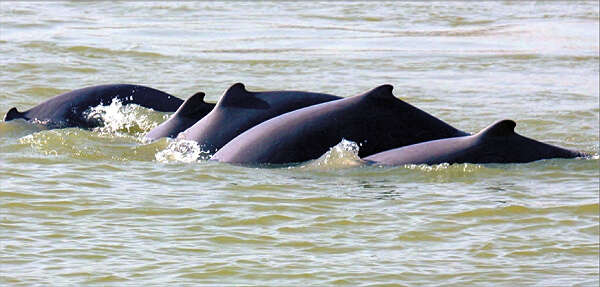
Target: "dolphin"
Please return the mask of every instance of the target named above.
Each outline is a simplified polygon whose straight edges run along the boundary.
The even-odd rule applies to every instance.
[[[126,84],[109,84],[105,85],[92,86],[75,90],[53,97],[26,111],[20,112],[14,107],[10,109],[4,117],[4,121],[10,121],[16,119],[23,119],[29,121],[35,121],[44,125],[48,128],[61,128],[74,127],[91,128],[99,125],[98,121],[88,119],[85,114],[88,109],[100,105],[109,105],[113,99],[118,99],[124,104],[137,104],[141,106],[163,112],[174,112],[183,102],[183,100],[161,91],[146,86]]]
[[[502,120],[496,122],[474,135],[435,140],[402,147],[382,152],[362,158],[369,163],[383,165],[423,164],[456,163],[525,163],[543,159],[558,158],[572,158],[586,156],[582,153],[566,149],[537,141],[518,134],[514,131],[516,124],[513,120]]]
[[[389,85],[382,85],[360,95],[315,105],[287,113],[264,122],[250,129],[232,140],[213,155],[212,160],[240,164],[284,164],[301,162],[318,158],[330,148],[345,139],[356,142],[359,146],[359,156],[363,157],[393,148],[437,139],[469,135],[455,128],[419,109],[397,98],[392,93],[393,87]]]
[[[227,89],[212,111],[188,129],[178,135],[177,139],[182,139],[196,141],[203,150],[213,152],[219,149],[232,139],[248,129],[266,120],[291,111],[317,104],[342,99],[333,95],[299,91],[273,91],[253,92],[247,91],[243,83],[236,83]]]
[[[205,93],[201,92],[198,92],[186,100],[184,102],[170,118],[153,129],[145,135],[145,139],[150,141],[165,137],[175,137],[180,133],[193,125],[209,113],[214,108],[215,104],[204,102]]]

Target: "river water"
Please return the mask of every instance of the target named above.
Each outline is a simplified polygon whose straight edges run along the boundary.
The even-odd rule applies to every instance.
[[[141,136],[169,116],[135,106],[114,105],[98,108],[108,125],[90,131],[79,129],[43,130],[38,126],[20,121],[0,122],[0,285],[17,286],[203,286],[377,286],[387,285],[510,286],[599,286],[599,2],[512,1],[456,2],[217,2],[79,2],[39,3],[0,2],[0,114],[15,106],[21,111],[57,94],[90,85],[125,82],[150,86],[183,98],[204,90],[209,101],[217,101],[225,89],[235,82],[244,82],[250,90],[305,90],[352,96],[384,83],[394,84],[394,95],[465,131],[476,132],[499,119],[515,119],[518,133],[546,142],[591,153],[590,159],[546,160],[525,164],[465,164],[385,168],[359,165],[351,142],[342,142],[318,160],[287,168],[251,168],[211,162],[193,144],[165,140],[144,144]]]

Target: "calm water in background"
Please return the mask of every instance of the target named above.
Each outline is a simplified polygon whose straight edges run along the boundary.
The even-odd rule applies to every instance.
[[[124,82],[149,85],[185,99],[199,90],[206,92],[208,101],[216,101],[229,85],[242,81],[252,90],[300,89],[351,96],[385,83],[393,84],[395,95],[466,131],[475,132],[497,120],[507,118],[517,121],[517,132],[547,142],[592,153],[592,159],[548,160],[526,164],[486,165],[467,164],[386,168],[360,166],[351,143],[341,143],[320,159],[297,167],[272,169],[245,168],[195,159],[203,154],[192,145],[164,140],[147,145],[140,137],[169,116],[140,108],[115,105],[101,109],[108,126],[91,131],[78,129],[46,130],[24,122],[0,122],[0,285],[18,286],[263,285],[277,286],[310,285],[478,285],[599,286],[599,2],[464,2],[302,3],[180,2],[22,3],[0,2],[0,114],[15,106],[22,110],[60,93],[89,85]]]

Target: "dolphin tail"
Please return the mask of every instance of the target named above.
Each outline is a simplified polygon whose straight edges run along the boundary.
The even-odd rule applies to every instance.
[[[24,118],[25,118],[24,113],[19,112],[16,108],[17,107],[13,107],[7,112],[4,118],[5,123],[6,121],[10,121],[15,119]]]

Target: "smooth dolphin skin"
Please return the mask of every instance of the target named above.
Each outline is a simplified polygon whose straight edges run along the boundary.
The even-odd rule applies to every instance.
[[[176,138],[196,141],[203,150],[213,152],[219,149],[232,139],[252,127],[266,120],[291,111],[321,103],[337,100],[342,98],[333,95],[299,91],[279,91],[249,92],[242,83],[236,83],[227,90],[211,112],[188,129],[181,133]]]
[[[343,139],[353,141],[360,145],[359,156],[363,157],[394,148],[437,139],[469,135],[455,128],[419,109],[395,97],[392,93],[393,87],[389,85],[382,85],[361,95],[312,106],[288,113],[264,122],[254,127],[232,140],[211,158],[222,162],[241,164],[283,164],[301,162],[318,158]]]
[[[30,121],[36,121],[44,125],[49,128],[59,128],[74,127],[91,128],[99,125],[98,120],[91,120],[86,117],[85,112],[90,108],[102,105],[109,105],[114,99],[118,99],[124,104],[137,104],[141,106],[163,112],[174,112],[183,102],[183,100],[158,90],[152,88],[139,85],[123,84],[108,84],[88,87],[71,91],[54,97],[24,112],[20,112],[14,107],[10,109],[4,117],[4,121],[10,121],[16,119],[22,119]]]
[[[369,163],[392,166],[396,165],[413,164],[468,163],[525,163],[543,159],[558,158],[574,158],[586,155],[578,152],[543,143],[517,134],[514,130],[516,123],[511,120],[501,120],[489,126],[478,133],[470,136],[458,137],[431,141],[394,149],[375,154],[364,158]]]
[[[198,92],[186,100],[170,118],[153,129],[145,135],[145,139],[150,141],[165,137],[175,137],[180,133],[193,125],[205,116],[215,107],[215,103],[210,103],[204,102],[205,93]]]

